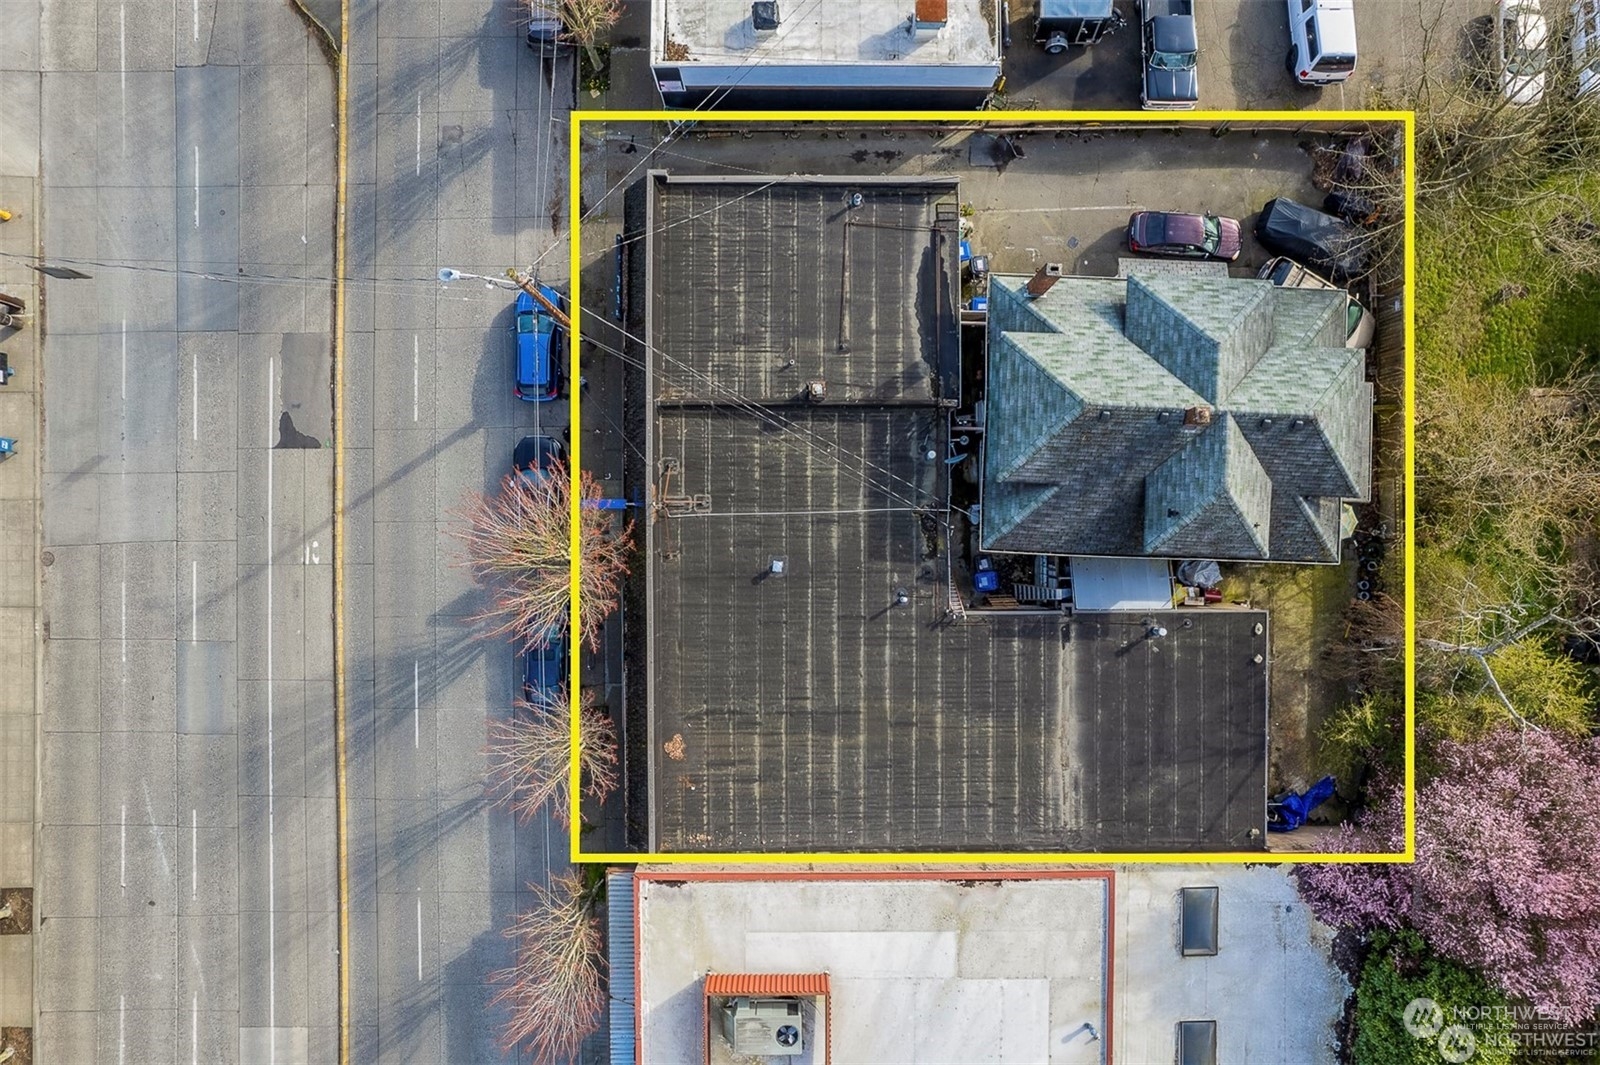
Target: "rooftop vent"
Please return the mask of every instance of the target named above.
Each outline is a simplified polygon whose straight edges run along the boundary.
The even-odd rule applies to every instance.
[[[756,0],[752,5],[752,26],[758,38],[770,37],[779,29],[779,13],[777,0]]]
[[[1060,278],[1063,274],[1063,266],[1059,263],[1045,263],[1029,281],[1025,288],[1026,296],[1031,299],[1036,299],[1045,294]]]
[[[1212,420],[1212,410],[1207,406],[1195,406],[1184,410],[1183,431],[1189,433],[1197,433],[1209,426]]]
[[[948,10],[948,0],[916,0],[915,10],[912,18],[911,27],[913,36],[919,39],[926,39],[934,36],[946,26]]]
[[[720,1008],[722,1034],[736,1054],[794,1057],[804,1053],[801,1002],[795,998],[762,998],[737,997],[724,1000]]]
[[[805,396],[808,402],[815,404],[821,404],[826,399],[826,381],[822,379],[816,379],[807,383]]]

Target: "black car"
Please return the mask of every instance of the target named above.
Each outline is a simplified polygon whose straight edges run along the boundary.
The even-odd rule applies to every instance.
[[[544,478],[555,464],[565,460],[565,450],[559,442],[548,436],[524,436],[513,449],[513,468],[526,477],[536,480]]]
[[[1192,0],[1141,0],[1141,46],[1143,73],[1141,100],[1144,109],[1181,110],[1194,108],[1199,100],[1197,65],[1198,52],[1197,33]]]
[[[1286,197],[1277,197],[1267,203],[1256,219],[1254,230],[1258,243],[1273,253],[1290,257],[1341,283],[1347,283],[1361,276],[1367,269],[1361,231],[1334,216],[1304,205]]]

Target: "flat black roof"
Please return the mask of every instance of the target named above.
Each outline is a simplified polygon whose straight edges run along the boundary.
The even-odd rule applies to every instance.
[[[950,453],[944,334],[957,328],[954,290],[941,280],[957,268],[939,204],[956,202],[954,185],[853,186],[864,202],[849,209],[845,185],[651,178],[648,262],[651,411],[646,462],[655,475],[646,562],[651,850],[704,852],[1220,850],[1261,848],[1265,818],[1266,678],[1264,612],[1211,609],[1168,616],[1169,636],[1150,642],[1137,615],[951,616],[947,457]],[[836,269],[857,232],[839,211],[823,211],[803,241],[772,213],[802,203],[834,203],[869,220],[896,214],[895,239],[851,270],[872,276],[872,303],[842,302]],[[815,254],[817,314],[769,306],[800,275],[775,277],[751,266],[788,260],[802,245]],[[774,366],[775,351],[829,376],[825,402],[808,404]],[[825,306],[850,306],[850,351],[829,352],[840,318]]]

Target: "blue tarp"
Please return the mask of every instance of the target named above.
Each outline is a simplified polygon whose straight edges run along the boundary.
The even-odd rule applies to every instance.
[[[1269,803],[1269,831],[1291,831],[1306,823],[1309,814],[1334,794],[1336,787],[1335,777],[1327,776],[1320,780],[1304,793],[1290,792],[1277,802]]]

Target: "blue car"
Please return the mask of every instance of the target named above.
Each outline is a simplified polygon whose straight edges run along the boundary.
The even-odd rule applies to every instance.
[[[554,630],[524,654],[523,697],[525,701],[539,705],[557,698],[566,685],[567,675],[567,636],[565,630]]]
[[[558,397],[560,390],[561,368],[565,357],[565,337],[563,329],[553,316],[526,291],[518,294],[515,306],[516,314],[514,330],[515,352],[515,395],[525,401],[551,401]],[[563,307],[562,298],[552,287],[542,284],[539,291],[554,306]]]

